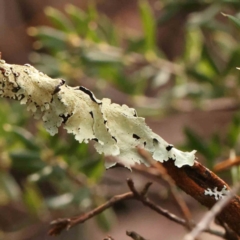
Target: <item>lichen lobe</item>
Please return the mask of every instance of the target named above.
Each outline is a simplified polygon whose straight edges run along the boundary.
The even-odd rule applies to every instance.
[[[91,91],[84,87],[73,88],[66,85],[65,81],[61,79],[53,79],[42,73],[30,65],[21,66],[8,64],[0,59],[0,96],[20,100],[20,104],[26,104],[29,111],[33,114],[35,118],[43,120],[45,128],[52,135],[56,134],[61,125],[70,133],[75,135],[76,140],[87,143],[90,140],[94,140],[96,150],[101,154],[117,156],[115,161],[107,164],[109,167],[119,162],[129,168],[136,163],[143,163],[148,165],[143,157],[138,154],[137,148],[143,148],[150,153],[156,161],[163,162],[172,159],[177,167],[188,165],[192,166],[194,163],[196,151],[188,152],[181,152],[168,143],[150,129],[146,124],[144,118],[138,117],[136,110],[125,105],[112,104],[110,99],[106,99],[98,100]]]

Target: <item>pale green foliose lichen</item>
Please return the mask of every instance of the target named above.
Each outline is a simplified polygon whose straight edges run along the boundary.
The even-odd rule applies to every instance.
[[[212,191],[210,188],[206,188],[208,189],[204,191],[204,195],[207,195],[212,196],[216,199],[214,200],[218,200],[224,198],[228,193],[229,195],[229,191],[225,185],[224,185],[222,189],[219,191],[218,191],[216,186]]]
[[[112,166],[119,162],[129,168],[136,163],[143,163],[147,165],[143,157],[138,154],[137,148],[142,148],[151,153],[155,160],[161,162],[167,161],[171,159],[177,167],[181,167],[185,165],[193,166],[195,158],[195,149],[191,152],[183,152],[175,148],[153,132],[146,124],[144,118],[138,117],[135,110],[125,105],[112,104],[110,99],[106,99],[98,100],[91,91],[83,87],[71,87],[65,84],[65,81],[61,79],[53,79],[44,74],[28,64],[23,66],[7,64],[4,60],[0,60],[0,96],[19,100],[21,104],[27,104],[27,110],[31,112],[35,118],[43,120],[46,130],[52,135],[57,134],[59,126],[63,125],[67,132],[74,134],[77,141],[87,143],[91,140],[95,141],[95,148],[101,154],[116,156],[116,162],[106,163],[106,167]]]

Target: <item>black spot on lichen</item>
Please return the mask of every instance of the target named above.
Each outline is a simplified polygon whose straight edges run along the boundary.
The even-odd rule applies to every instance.
[[[167,151],[170,151],[173,147],[173,145],[168,145],[166,148]]]
[[[88,89],[82,86],[80,86],[79,89],[80,90],[87,94],[90,98],[91,100],[98,104],[102,104],[103,103],[99,103],[94,96],[92,92]]]
[[[132,137],[138,140],[141,138],[138,136],[139,135],[134,134],[133,133]]]
[[[59,115],[59,118],[60,116],[63,120],[63,124],[65,124],[69,118],[74,114],[72,112],[71,114],[67,114],[66,116],[63,114]]]
[[[98,142],[98,139],[96,138],[91,139],[93,140],[97,142]]]
[[[19,72],[13,72],[13,76],[14,74],[15,78],[17,78],[21,75],[20,74]]]
[[[144,143],[144,147],[146,147],[146,140]]]
[[[137,113],[135,109],[134,112],[134,117],[137,117]]]
[[[65,84],[65,80],[61,79],[61,83],[58,84],[55,88],[52,94],[53,95],[54,95],[60,91],[62,89],[60,87]]]
[[[18,100],[20,101],[26,96],[24,94],[20,94],[19,96],[18,94]]]
[[[113,136],[112,137],[117,143],[117,139]]]
[[[18,87],[14,87],[12,90],[12,92],[16,93],[16,91],[17,93],[20,89],[19,85]]]
[[[104,124],[108,123],[107,122],[107,120],[104,120]]]
[[[89,112],[92,118],[94,119],[93,112],[91,111]]]
[[[160,142],[155,138],[153,138],[153,144],[158,144]]]

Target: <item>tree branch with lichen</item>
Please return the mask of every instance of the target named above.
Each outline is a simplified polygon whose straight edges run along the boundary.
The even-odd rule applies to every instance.
[[[193,165],[196,151],[188,152],[179,151],[156,134],[145,124],[144,118],[138,117],[135,109],[129,107],[125,105],[119,105],[111,102],[111,100],[106,98],[98,100],[91,91],[82,86],[78,87],[71,87],[65,84],[64,79],[53,79],[44,74],[28,64],[23,66],[17,65],[7,64],[4,60],[0,60],[0,96],[19,100],[21,104],[26,104],[28,109],[36,119],[42,119],[46,130],[52,135],[56,134],[61,125],[70,133],[74,134],[77,141],[87,143],[91,140],[95,141],[94,145],[97,151],[101,154],[116,156],[117,161],[111,164],[107,163],[106,166],[110,167],[119,162],[129,168],[136,163],[142,163],[147,164],[144,159],[138,154],[137,147],[141,147],[152,154],[153,158],[157,161],[163,162],[170,159],[174,160],[174,164],[178,167],[185,165]]]
[[[138,149],[141,148],[152,155],[153,159],[157,162],[163,163],[169,174],[178,186],[208,208],[211,208],[219,199],[224,197],[229,190],[228,186],[225,182],[195,160],[195,149],[191,152],[183,152],[175,148],[153,132],[145,123],[144,118],[138,117],[135,109],[129,107],[125,105],[112,104],[110,99],[97,99],[91,91],[82,86],[78,87],[71,87],[65,84],[64,79],[53,79],[28,64],[23,66],[19,65],[7,64],[4,60],[0,60],[0,96],[17,100],[22,104],[26,104],[29,111],[33,114],[34,118],[42,119],[46,130],[52,135],[57,134],[59,126],[63,125],[67,132],[75,135],[75,139],[80,142],[88,142],[91,140],[96,141],[94,145],[97,151],[102,154],[115,156],[115,162],[106,162],[106,167],[114,166],[116,163],[120,163],[129,168],[137,163],[149,166],[149,164],[144,157],[139,154]],[[236,195],[217,217],[221,222],[226,224],[240,236],[240,199]],[[141,194],[137,197],[141,198]]]

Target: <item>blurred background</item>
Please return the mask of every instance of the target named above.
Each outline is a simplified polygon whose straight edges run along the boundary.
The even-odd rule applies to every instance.
[[[119,104],[126,104],[137,109],[139,116],[145,117],[148,125],[165,140],[186,151],[196,149],[199,161],[212,170],[220,170],[215,165],[232,158],[232,162],[227,161],[219,175],[231,185],[239,180],[239,152],[240,115],[238,111],[240,103],[240,72],[235,68],[240,66],[240,2],[236,0],[205,1],[201,0],[130,0],[95,0],[70,0],[0,0],[0,49],[3,59],[10,63],[20,64],[29,63],[50,76],[64,78],[70,86],[82,85],[92,90],[99,99],[106,97]],[[149,179],[138,172],[120,168],[104,170],[104,157],[97,155],[91,144],[80,144],[61,128],[58,135],[52,137],[44,130],[41,122],[33,120],[24,107],[17,103],[2,98],[0,113],[0,239],[9,240],[47,240],[52,238],[47,235],[49,223],[56,218],[67,217],[86,212],[103,203],[112,196],[128,191],[125,178],[132,177],[137,187],[143,186]],[[120,203],[96,217],[56,237],[59,240],[68,238],[74,240],[102,239],[109,234],[116,240],[127,240],[126,230],[136,231],[150,240],[165,239],[180,239],[186,232],[184,228],[160,216],[133,200]],[[148,195],[160,205],[181,216],[167,186],[162,182],[155,182]],[[190,197],[179,191],[189,207],[195,221],[199,220],[206,210]],[[203,239],[220,239],[205,234]]]

